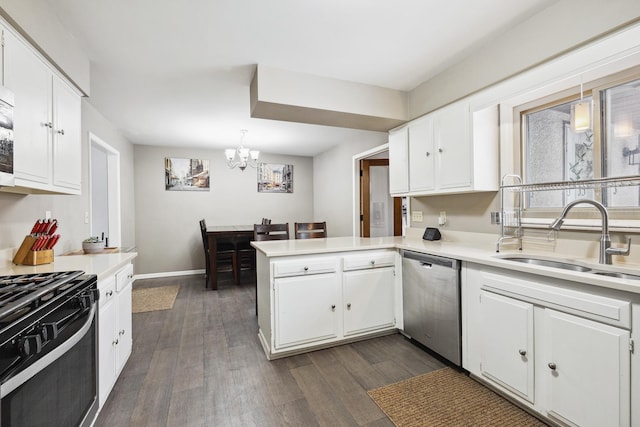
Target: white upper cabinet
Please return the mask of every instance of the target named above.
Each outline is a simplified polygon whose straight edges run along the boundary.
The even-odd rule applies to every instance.
[[[50,193],[81,194],[81,111],[80,96],[58,76],[35,50],[11,31],[4,29],[4,86],[13,92],[15,97],[14,120],[14,172],[16,180],[16,188],[10,191]]]
[[[435,161],[436,157],[434,141],[433,124],[433,116],[427,116],[413,122],[409,126],[409,184],[411,192],[427,191],[435,189]]]
[[[408,193],[409,189],[408,160],[408,128],[404,127],[390,132],[389,137],[389,187],[391,195]]]
[[[410,122],[404,127],[390,132],[389,141],[390,182],[399,182],[403,179],[409,181],[404,185],[391,185],[391,194],[415,196],[482,191],[497,191],[499,187],[499,165],[498,161],[499,137],[498,106],[471,112],[469,103],[461,101]],[[399,154],[401,149],[407,149],[407,155],[403,156]]]

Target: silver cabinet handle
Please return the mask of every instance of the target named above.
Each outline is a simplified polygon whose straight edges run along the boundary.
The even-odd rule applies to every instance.
[[[521,356],[525,356],[527,352],[525,351],[527,350],[521,349],[518,351]]]
[[[371,260],[370,263],[373,267],[375,264],[375,260]]]
[[[43,125],[42,126],[52,129],[53,128],[53,124],[50,122],[45,122],[41,124]]]
[[[439,148],[438,151],[439,153],[443,153],[444,150],[441,148]]]
[[[116,340],[112,342],[112,345],[118,345],[119,341],[117,338]]]
[[[65,134],[64,129],[59,129],[61,130],[57,130],[56,133],[63,135]]]
[[[119,334],[120,336],[125,334],[125,330],[123,329],[119,331]]]
[[[331,305],[331,310],[334,311],[335,311],[336,306],[335,305]]]
[[[427,151],[426,153],[426,157],[428,157],[432,154],[431,153]]]
[[[104,294],[108,297],[112,296],[113,295],[113,291],[111,290],[108,291]]]
[[[306,267],[305,265],[304,270],[306,273],[309,269],[309,267],[307,266]]]
[[[347,309],[350,310],[351,308],[351,303],[347,303]]]
[[[549,364],[548,362],[548,367],[553,371],[555,371],[557,367],[555,363],[554,362],[550,362]]]

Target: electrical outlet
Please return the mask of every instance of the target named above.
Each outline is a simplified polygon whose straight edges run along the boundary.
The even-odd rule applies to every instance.
[[[84,217],[84,223],[87,224],[89,223],[89,212],[85,212]]]
[[[45,220],[51,219],[52,218],[52,214],[51,211],[47,210],[45,212]]]
[[[423,220],[423,212],[421,211],[412,211],[412,215],[411,218],[413,222],[422,222]]]
[[[446,211],[441,211],[438,220],[438,224],[441,226],[445,225],[447,221],[446,215]]]

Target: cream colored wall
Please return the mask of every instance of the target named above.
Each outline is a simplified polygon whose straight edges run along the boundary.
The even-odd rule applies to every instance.
[[[636,0],[614,0],[610,1],[590,0],[562,0],[528,19],[507,32],[498,35],[487,45],[477,50],[454,66],[416,87],[409,95],[409,117],[415,118],[535,66],[561,54],[565,53],[626,24],[640,20],[640,2]]]
[[[346,141],[325,152],[314,157],[313,162],[314,173],[313,178],[313,186],[314,208],[313,216],[315,221],[326,221],[328,233],[330,237],[353,235],[353,181],[354,177],[352,157],[357,154],[386,143],[388,139],[387,133],[376,133],[371,139],[356,141]]]
[[[249,167],[243,172],[238,169],[228,169],[222,151],[169,147],[158,147],[135,145],[135,178],[136,244],[139,255],[136,261],[137,273],[145,274],[192,271],[204,268],[204,259],[198,221],[204,218],[208,225],[250,225],[260,222],[264,216],[277,223],[289,223],[291,232],[294,221],[310,221],[313,217],[313,162],[311,157],[286,156],[261,153],[261,161],[268,163],[293,164],[294,193],[257,193],[257,170]],[[165,180],[164,161],[166,157],[206,159],[210,161],[210,191],[165,191]]]

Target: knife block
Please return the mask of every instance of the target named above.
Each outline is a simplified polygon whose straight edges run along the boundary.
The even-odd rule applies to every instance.
[[[31,266],[46,264],[53,262],[54,256],[53,250],[48,250],[32,251],[31,249],[37,238],[29,235],[24,238],[24,239],[12,261],[14,264],[33,265]]]

